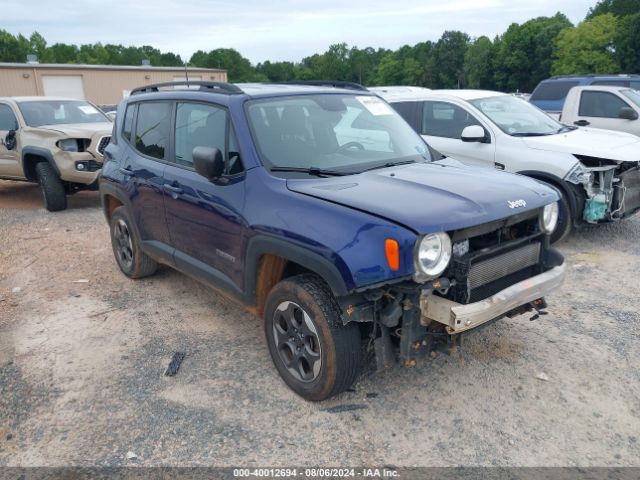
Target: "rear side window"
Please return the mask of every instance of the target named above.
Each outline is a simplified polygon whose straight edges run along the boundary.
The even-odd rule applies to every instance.
[[[8,105],[4,104],[0,104],[0,131],[4,131],[15,130],[18,128],[17,120],[12,110]]]
[[[564,99],[571,88],[579,85],[579,81],[568,81],[563,80],[559,81],[553,81],[539,84],[537,88],[534,91],[530,99],[532,101],[541,101],[560,100]]]
[[[135,148],[141,153],[148,156],[159,159],[165,159],[170,133],[171,104],[162,102],[139,103],[137,118],[135,136]]]
[[[122,133],[123,137],[130,141],[131,141],[132,128],[135,106],[135,104],[131,104],[127,106],[124,118],[123,124],[123,128]]]
[[[424,104],[422,128],[422,134],[426,135],[456,139],[460,139],[462,132],[465,127],[473,125],[481,125],[479,121],[472,115],[464,109],[456,105],[446,102],[425,101]]]
[[[630,106],[614,94],[608,92],[588,91],[583,91],[581,96],[579,110],[579,115],[589,117],[612,118],[618,118],[619,113],[621,108]]]

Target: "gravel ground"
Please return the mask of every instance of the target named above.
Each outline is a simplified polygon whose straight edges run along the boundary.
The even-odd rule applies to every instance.
[[[70,198],[70,209],[53,215],[40,208],[37,186],[0,181],[0,466],[118,466],[123,465],[206,466],[368,465],[429,466],[640,466],[640,365],[638,289],[640,217],[619,224],[581,230],[559,246],[568,260],[569,274],[565,287],[549,297],[549,315],[532,322],[526,317],[500,320],[465,336],[463,346],[454,353],[422,358],[414,369],[397,367],[383,374],[364,373],[351,391],[319,404],[306,403],[290,391],[278,377],[265,345],[260,321],[188,277],[166,268],[144,281],[128,281],[116,267],[96,192],[85,192]],[[188,353],[176,377],[162,375],[175,350]],[[357,405],[359,410],[331,412],[330,407]]]

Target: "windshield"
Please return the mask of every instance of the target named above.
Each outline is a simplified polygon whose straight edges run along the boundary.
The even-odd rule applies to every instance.
[[[26,124],[31,127],[39,127],[45,125],[90,123],[111,122],[108,118],[94,106],[87,102],[81,101],[65,100],[59,101],[47,100],[39,101],[19,102],[18,105]]]
[[[472,100],[470,102],[483,113],[504,132],[513,136],[522,136],[549,135],[557,133],[563,129],[563,125],[554,120],[545,113],[529,103],[513,96],[506,95]]]
[[[425,141],[387,104],[376,96],[365,96],[325,94],[271,98],[264,100],[255,100],[248,103],[247,111],[256,144],[266,167],[274,171],[282,171],[286,169],[317,169],[345,174],[362,172],[367,169],[405,162],[422,162],[431,160]]]
[[[635,105],[640,107],[640,91],[632,89],[627,89],[629,90],[622,90],[622,94],[633,102]]]

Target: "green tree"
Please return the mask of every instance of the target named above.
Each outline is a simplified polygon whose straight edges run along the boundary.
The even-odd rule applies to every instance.
[[[25,62],[28,51],[23,44],[21,44],[15,36],[4,30],[0,30],[0,61],[5,62]]]
[[[495,55],[493,65],[495,82],[498,89],[506,91],[531,91],[541,80],[550,76],[551,70],[554,41],[562,31],[573,26],[562,13],[558,13],[552,17],[539,17],[528,21],[520,25],[515,23],[511,24],[503,35],[495,41]]]
[[[615,57],[620,66],[622,72],[629,73],[636,73],[640,72],[640,13],[629,15],[619,19],[618,28],[614,37],[615,51]]]
[[[221,48],[205,52],[200,50],[193,54],[189,62],[189,65],[206,68],[222,68],[227,70],[228,78],[230,82],[243,82],[261,80],[266,77],[257,75],[249,60],[244,57],[234,49]]]
[[[53,58],[50,62],[55,63],[66,64],[71,63],[76,63],[77,58],[79,51],[78,47],[74,45],[69,45],[60,43],[56,43],[47,49],[50,51]]]
[[[445,31],[434,47],[434,56],[436,69],[435,76],[435,86],[439,88],[461,88],[465,86],[464,67],[464,60],[465,54],[470,42],[470,37],[466,33],[458,31]]]
[[[491,89],[495,88],[493,69],[493,59],[495,51],[494,45],[490,39],[485,36],[481,36],[470,45],[465,54],[464,65],[468,88]]]
[[[617,16],[625,16],[640,13],[640,0],[601,0],[593,7],[589,11],[586,18],[588,20],[592,19],[600,15],[608,14],[610,13]]]
[[[590,20],[580,23],[577,27],[563,30],[557,37],[554,50],[554,59],[552,69],[553,75],[570,74],[609,73],[619,73],[620,65],[615,56],[614,41],[619,21],[612,13],[597,16]]]

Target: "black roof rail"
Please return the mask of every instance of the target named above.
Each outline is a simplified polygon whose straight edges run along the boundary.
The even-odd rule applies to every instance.
[[[358,83],[346,81],[326,80],[294,80],[288,81],[275,82],[276,84],[291,85],[298,85],[321,86],[339,88],[362,91],[368,91],[367,88]]]
[[[244,93],[238,86],[224,82],[191,81],[177,81],[173,82],[169,82],[147,85],[136,88],[131,91],[130,95],[153,92],[158,92],[162,87],[183,86],[189,87],[194,86],[198,86],[200,91],[209,91],[217,93],[236,94]]]

